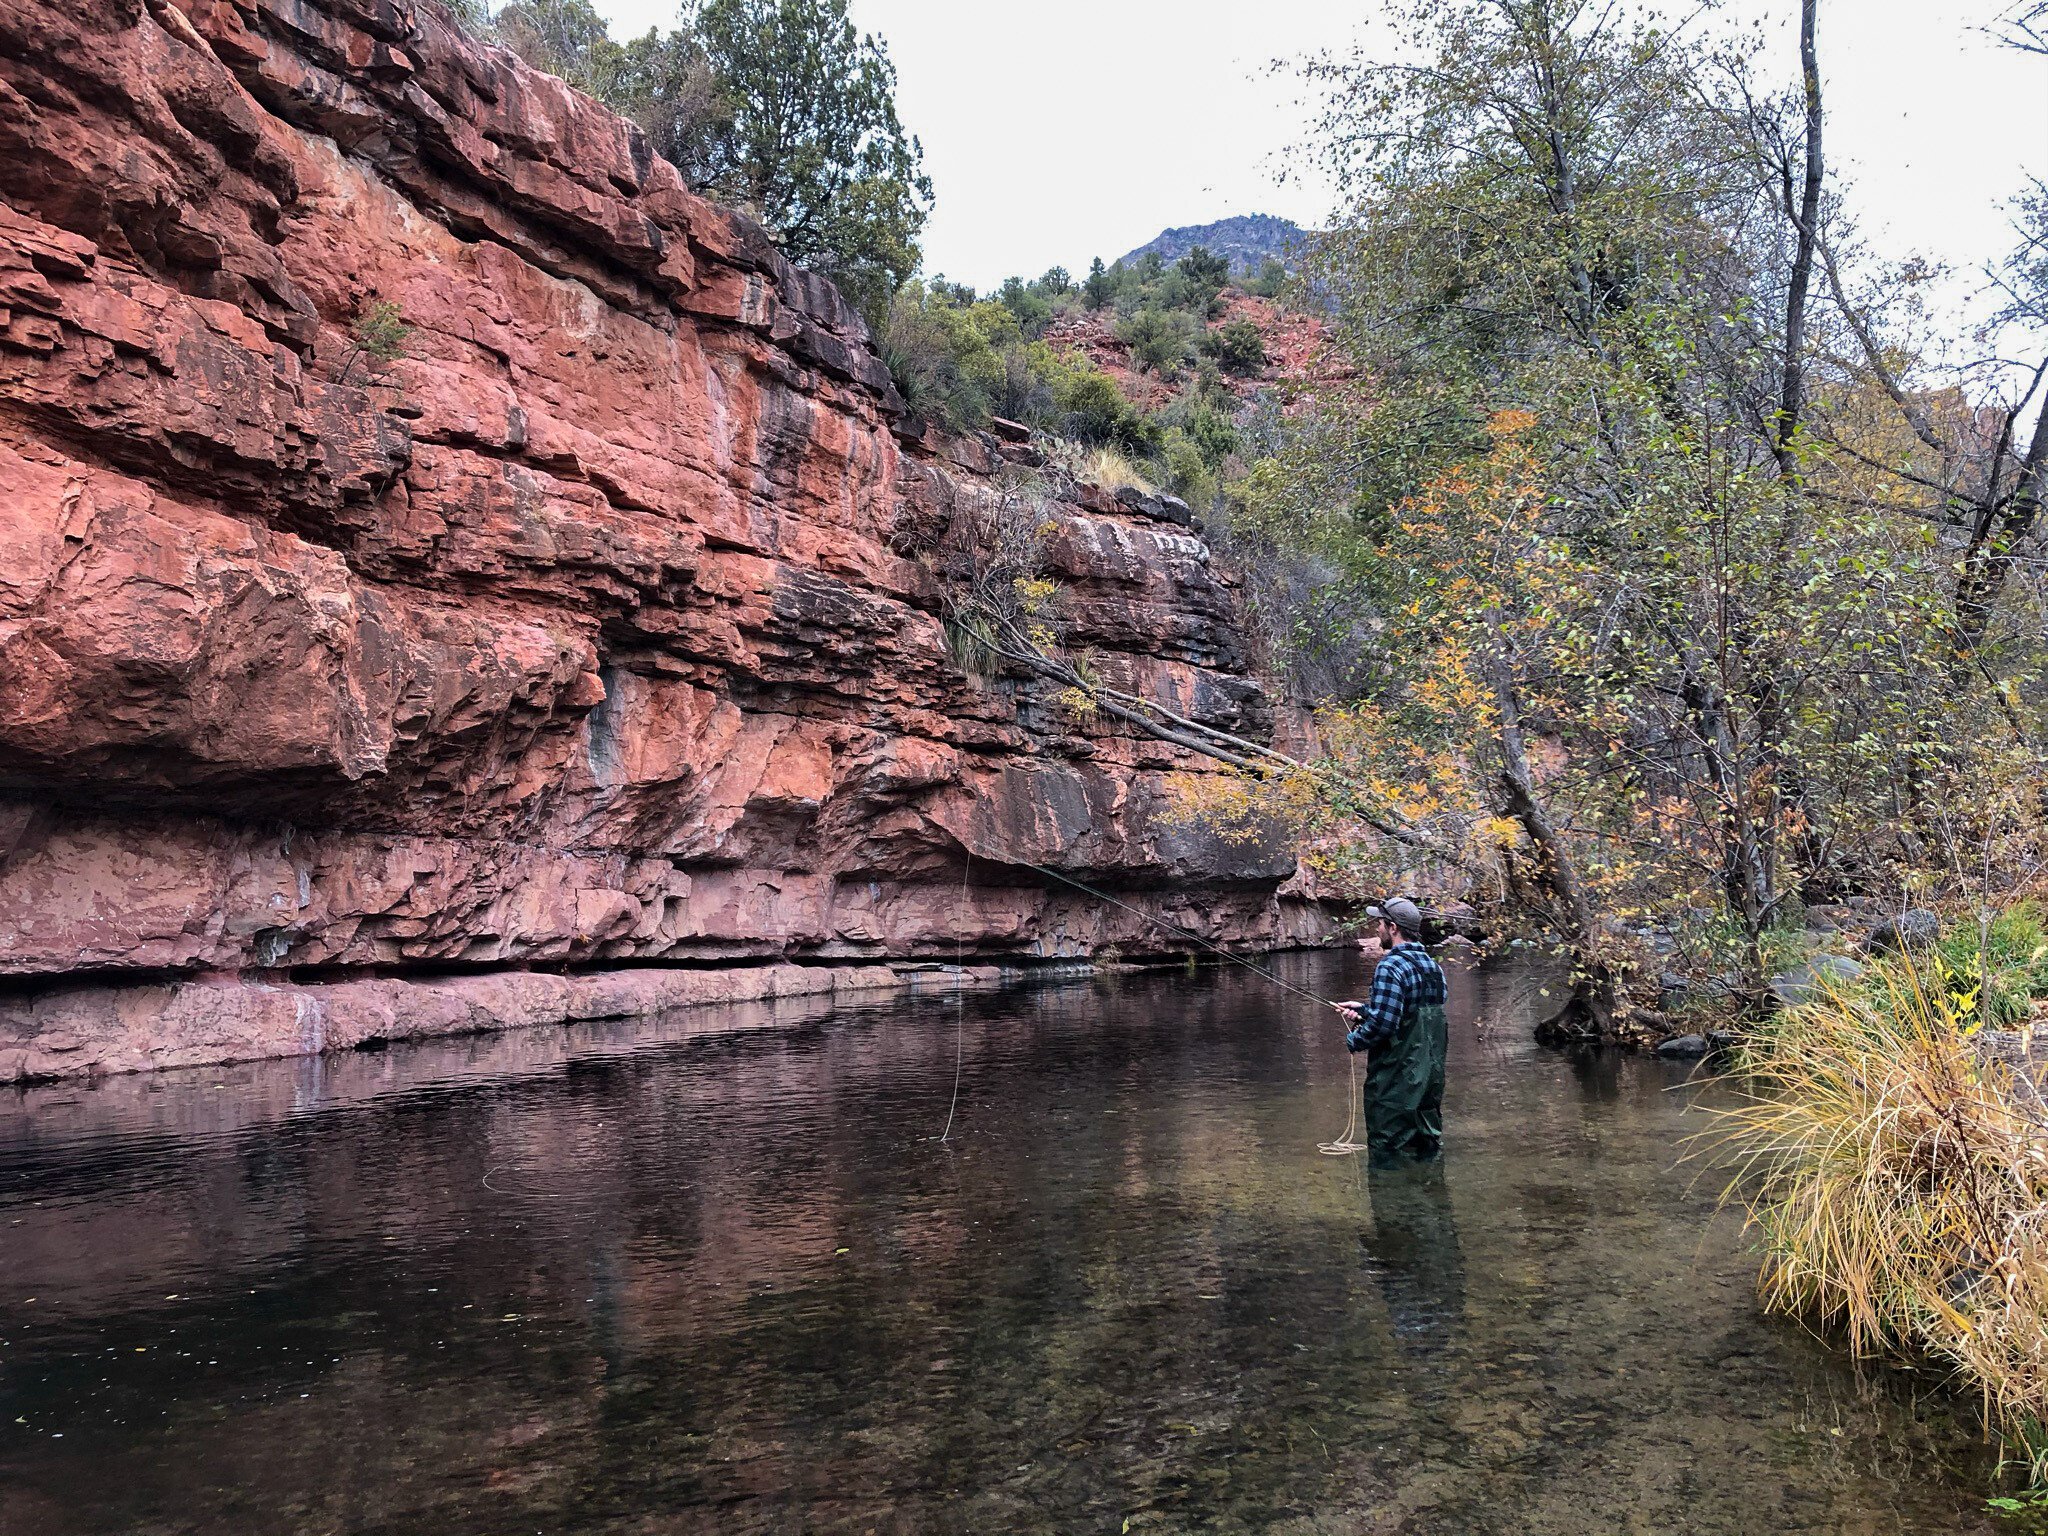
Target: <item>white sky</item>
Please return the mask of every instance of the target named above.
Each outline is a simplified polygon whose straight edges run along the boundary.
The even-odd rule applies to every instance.
[[[1330,211],[1321,183],[1280,180],[1306,125],[1301,83],[1267,65],[1369,36],[1378,50],[1393,46],[1372,3],[1285,0],[850,0],[856,24],[885,38],[899,73],[899,114],[922,141],[937,203],[925,235],[926,269],[987,289],[1012,272],[1031,276],[1056,263],[1079,272],[1096,253],[1110,260],[1168,227],[1263,211],[1315,225]],[[1998,47],[1978,30],[2011,0],[1822,0],[1820,41],[1831,165],[1850,185],[1851,205],[1883,255],[1921,254],[1972,271],[2011,243],[2004,201],[2021,186],[2025,169],[2048,176],[2048,62]],[[671,23],[675,0],[594,0],[620,37]],[[1787,83],[1795,76],[1793,0],[1743,0],[1743,12],[1777,18]]]

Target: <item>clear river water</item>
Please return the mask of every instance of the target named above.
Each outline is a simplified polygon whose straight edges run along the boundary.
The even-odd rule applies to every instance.
[[[525,1031],[348,1056],[36,1088],[0,1096],[0,1532],[85,1533],[1239,1532],[1308,1533],[1985,1533],[1988,1458],[1958,1400],[1912,1375],[1861,1372],[1792,1325],[1759,1316],[1739,1220],[1715,1209],[1721,1176],[1684,1157],[1704,1122],[1692,1068],[1614,1053],[1560,1054],[1530,1044],[1531,975],[1455,973],[1447,1152],[1438,1167],[1383,1176],[1315,1149],[1345,1127],[1348,1065],[1334,1017],[1240,970],[1121,977],[851,1008],[798,1000],[609,1026]],[[1283,959],[1290,978],[1341,997],[1364,989],[1355,956]]]

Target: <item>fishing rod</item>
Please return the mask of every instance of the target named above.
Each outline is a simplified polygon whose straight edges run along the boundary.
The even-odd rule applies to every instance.
[[[1247,970],[1283,990],[1351,1018],[1355,1015],[1341,1003],[1288,981],[1186,927],[1121,901],[1096,887],[1054,869],[1026,862],[1022,866],[1167,930]],[[1344,1132],[1334,1141],[1318,1143],[1318,1151],[1327,1156],[1348,1156],[1366,1150],[1366,1144],[1355,1140],[1360,1100],[1358,1089],[1356,1060],[1354,1055],[1348,1061],[1351,1081],[1349,1095],[1350,1119]],[[956,978],[956,1056],[953,1092],[945,1127],[939,1139],[941,1145],[948,1143],[958,1104],[964,1045],[964,995]],[[968,884],[963,874],[962,898],[966,898]],[[956,972],[964,980],[964,966],[956,966]]]
[[[1166,929],[1250,971],[1282,989],[1340,1013],[1347,1018],[1356,1016],[1350,1010],[1333,1000],[1284,980],[1269,970],[1176,923],[1123,902],[1091,885],[1045,866],[1025,864],[1030,869]],[[1350,1076],[1349,1104],[1350,1118],[1344,1132],[1335,1140],[1317,1143],[1319,1153],[1328,1156],[1351,1156],[1367,1149],[1367,1144],[1356,1140],[1360,1097],[1358,1089],[1356,1058],[1354,1053],[1347,1058]]]
[[[1046,867],[1026,863],[1025,868],[1059,881],[1084,893],[1168,930],[1250,971],[1282,989],[1342,1013],[1349,1011],[1344,1005],[1287,981],[1244,957],[1215,943],[1204,936],[1160,916],[1129,905],[1086,883]]]

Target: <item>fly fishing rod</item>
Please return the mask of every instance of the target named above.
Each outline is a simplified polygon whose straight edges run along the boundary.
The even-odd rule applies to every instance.
[[[1125,903],[1090,885],[1044,866],[1028,864],[1024,866],[1176,934],[1259,976],[1284,990],[1342,1013],[1347,1013],[1344,1005],[1287,981],[1244,957],[1217,944],[1202,935],[1162,917]]]
[[[1281,989],[1331,1009],[1348,1018],[1353,1016],[1350,1010],[1338,1002],[1287,981],[1268,970],[1185,927],[1121,901],[1091,885],[1047,867],[1027,863],[1028,868],[1176,934],[1248,970]],[[1345,1130],[1336,1140],[1318,1143],[1319,1152],[1327,1156],[1351,1156],[1367,1149],[1367,1145],[1356,1140],[1360,1101],[1355,1053],[1347,1053],[1350,1081],[1348,1096],[1350,1117]]]

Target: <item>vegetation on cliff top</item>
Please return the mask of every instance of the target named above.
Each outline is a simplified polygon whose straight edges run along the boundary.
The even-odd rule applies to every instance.
[[[825,273],[872,319],[882,316],[890,296],[920,265],[919,239],[933,199],[919,143],[898,121],[895,72],[883,41],[854,29],[844,0],[689,0],[673,28],[618,43],[588,0],[515,0],[492,12],[486,0],[465,0],[460,12],[534,63],[640,122],[657,153],[674,163],[692,188],[746,213],[768,229],[791,260]]]
[[[1243,405],[1230,381],[1258,375],[1268,362],[1259,326],[1241,318],[1226,320],[1226,265],[1198,247],[1171,267],[1150,256],[1131,269],[1095,267],[1080,283],[1058,267],[1035,279],[1011,278],[986,298],[941,278],[909,283],[895,295],[882,331],[883,354],[911,410],[954,428],[977,428],[1000,416],[1085,446],[1113,448],[1144,465],[1146,477],[1205,509],[1213,501],[1241,446],[1235,419]],[[1127,376],[1144,375],[1157,386],[1155,404],[1141,405],[1116,375],[1091,358],[1084,341],[1119,359]]]

